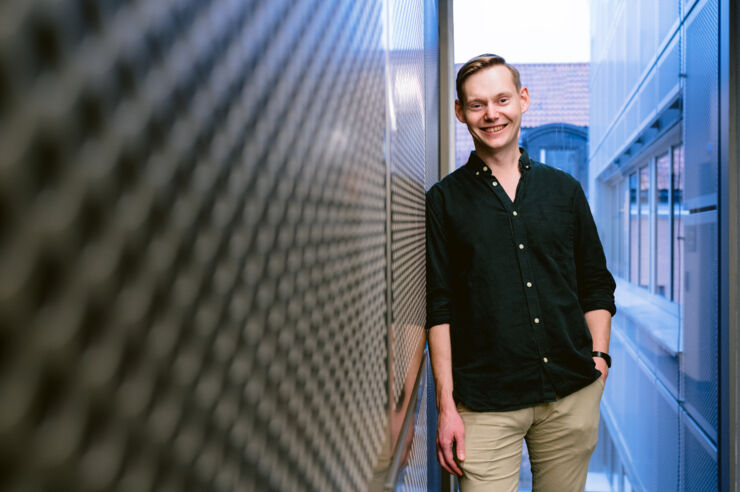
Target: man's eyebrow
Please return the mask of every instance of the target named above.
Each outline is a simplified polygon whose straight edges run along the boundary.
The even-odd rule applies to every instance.
[[[504,97],[512,97],[513,93],[510,91],[503,91],[501,92],[496,94],[493,98],[494,99],[498,99]],[[484,102],[488,99],[487,98],[479,97],[471,97],[467,99],[467,103],[478,102]]]

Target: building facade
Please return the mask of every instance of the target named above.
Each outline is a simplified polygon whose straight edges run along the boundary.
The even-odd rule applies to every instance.
[[[611,349],[614,362],[601,408],[606,431],[602,436],[609,448],[606,470],[614,490],[716,491],[722,478],[726,429],[720,419],[721,398],[730,389],[721,387],[723,320],[728,301],[722,301],[723,261],[721,218],[730,211],[722,205],[719,176],[728,163],[721,158],[722,136],[720,30],[720,0],[664,0],[653,2],[610,1],[592,3],[591,105],[589,167],[592,206],[607,253],[610,268],[617,278],[617,312],[613,325]]]

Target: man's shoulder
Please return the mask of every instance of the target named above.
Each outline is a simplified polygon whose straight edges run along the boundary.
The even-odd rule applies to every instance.
[[[427,197],[435,195],[451,193],[461,189],[465,180],[468,171],[463,166],[446,175],[431,187],[427,192]]]
[[[549,182],[550,184],[557,185],[568,188],[577,189],[580,185],[579,181],[570,174],[562,170],[541,162],[530,160],[530,164],[535,173]]]

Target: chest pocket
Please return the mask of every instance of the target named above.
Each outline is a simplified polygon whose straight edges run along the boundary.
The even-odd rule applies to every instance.
[[[530,241],[539,253],[559,259],[572,259],[574,255],[574,234],[575,226],[573,213],[566,207],[540,207],[531,211],[532,216],[528,222],[528,236]]]

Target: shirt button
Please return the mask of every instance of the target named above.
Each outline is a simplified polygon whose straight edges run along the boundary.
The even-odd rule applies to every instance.
[[[496,181],[495,181],[493,181],[492,184],[494,187],[499,185],[498,184]]]
[[[474,174],[479,175],[479,171],[475,171],[477,172]]]
[[[519,249],[524,249],[524,245],[520,243],[519,245]]]
[[[543,357],[543,361],[544,363],[548,363],[548,359],[547,357]]]
[[[532,287],[532,283],[531,282],[527,282],[526,285],[529,289],[530,288]]]
[[[540,323],[540,319],[538,318],[534,318],[534,322],[535,324],[539,324]]]
[[[488,170],[487,166],[483,166],[483,171],[487,171]]]
[[[513,215],[516,216],[518,215],[517,211],[513,211]]]

